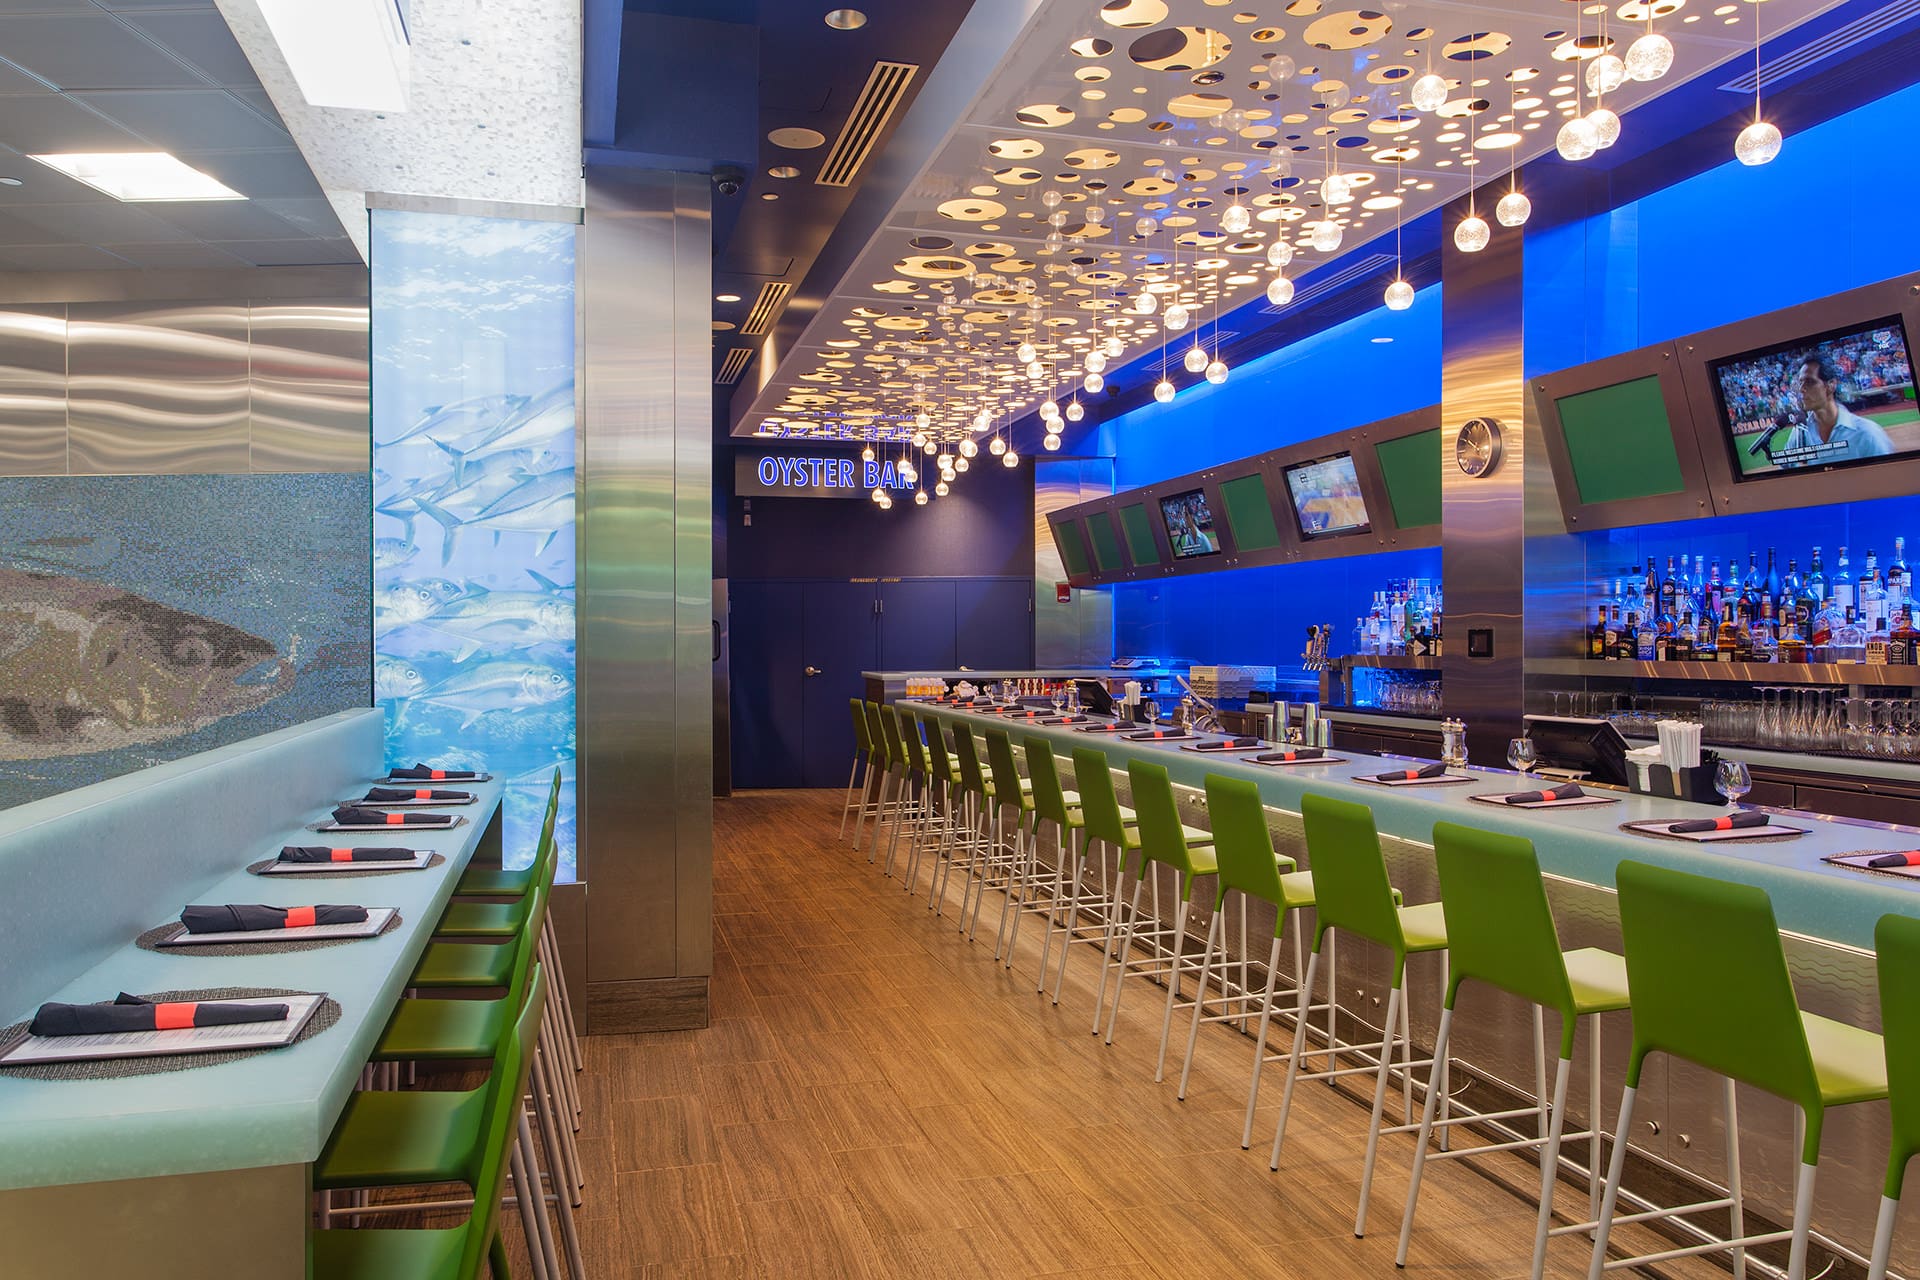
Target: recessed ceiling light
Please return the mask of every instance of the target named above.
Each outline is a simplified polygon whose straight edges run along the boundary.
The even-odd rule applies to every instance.
[[[824,17],[825,24],[836,30],[853,30],[863,27],[868,21],[867,15],[860,10],[849,8],[838,8],[828,12]]]
[[[408,108],[411,52],[405,21],[395,0],[332,0],[324,5],[305,0],[260,0],[260,10],[306,102],[317,107],[403,112]]]
[[[165,152],[137,152],[133,153],[80,153],[32,155],[28,157],[124,202],[215,201],[243,200],[248,198]]]
[[[779,165],[771,168],[768,172],[771,177],[778,179],[791,179],[796,178],[800,175],[801,171],[797,166],[789,165]]]
[[[11,176],[0,176],[0,186],[17,187],[23,185],[23,180],[17,177]]]
[[[1393,342],[1394,338],[1387,336],[1377,336],[1369,340],[1374,344],[1388,344]]]
[[[825,136],[820,131],[803,127],[784,127],[774,129],[767,134],[768,141],[781,148],[798,150],[813,149],[825,144]]]
[[[715,296],[715,301],[721,303],[735,303],[741,301],[741,295],[730,293],[722,293]]]
[[[779,198],[778,194],[773,192],[766,192],[761,194],[760,198],[764,201],[774,201]]]

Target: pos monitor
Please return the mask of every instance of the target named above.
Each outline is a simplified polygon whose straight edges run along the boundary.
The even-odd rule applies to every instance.
[[[1582,773],[1592,781],[1626,788],[1631,786],[1631,770],[1626,755],[1628,745],[1611,722],[1595,718],[1528,715],[1522,718],[1534,745],[1538,764]]]

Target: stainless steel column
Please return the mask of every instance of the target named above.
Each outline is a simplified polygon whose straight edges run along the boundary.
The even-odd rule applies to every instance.
[[[1522,307],[1523,234],[1500,227],[1484,251],[1464,254],[1451,245],[1452,228],[1468,214],[1465,198],[1451,204],[1444,213],[1442,286],[1442,507],[1445,650],[1442,693],[1445,711],[1468,724],[1470,757],[1477,763],[1504,764],[1504,741],[1518,733],[1523,695],[1523,588],[1525,465],[1530,450],[1525,431]],[[1454,443],[1460,428],[1473,418],[1490,418],[1501,424],[1503,456],[1492,472],[1471,478],[1456,465]],[[1487,632],[1492,656],[1476,657],[1468,653],[1476,632]]]
[[[705,176],[590,165],[580,263],[581,441],[579,740],[583,872],[588,882],[586,1016],[594,1033],[705,1026],[712,951],[711,381],[709,368],[711,253],[709,185]]]
[[[1105,666],[1114,656],[1112,587],[1075,589],[1071,602],[1063,605],[1056,600],[1056,586],[1067,578],[1047,517],[1050,512],[1112,493],[1114,468],[1112,458],[1041,458],[1034,459],[1035,660],[1037,666]]]

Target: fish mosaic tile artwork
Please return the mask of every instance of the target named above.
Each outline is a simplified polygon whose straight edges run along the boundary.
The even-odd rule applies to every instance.
[[[575,878],[575,567],[574,228],[571,224],[382,210],[372,214],[373,478],[373,697],[386,709],[389,765],[430,761],[453,768],[482,768],[508,781],[504,802],[508,865],[531,857],[555,767],[564,779],[556,830],[562,880]]]
[[[351,474],[213,474],[0,478],[0,809],[368,703],[370,648],[364,622],[369,610],[367,476]]]

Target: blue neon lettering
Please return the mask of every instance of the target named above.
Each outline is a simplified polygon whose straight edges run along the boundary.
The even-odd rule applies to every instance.
[[[758,465],[758,474],[760,481],[763,485],[774,486],[779,482],[777,461],[772,456],[763,456]]]
[[[880,471],[878,462],[874,460],[865,460],[863,472],[864,481],[862,487],[868,489],[879,487],[880,481]]]
[[[898,487],[897,477],[894,465],[890,460],[884,464],[881,474],[881,485],[887,488],[893,488]]]
[[[851,460],[839,460],[838,469],[840,476],[839,483],[841,487],[853,487],[853,465]]]

